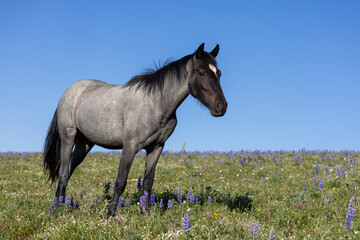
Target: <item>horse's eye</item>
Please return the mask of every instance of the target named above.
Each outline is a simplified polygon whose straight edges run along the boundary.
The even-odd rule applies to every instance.
[[[204,76],[206,74],[202,71],[200,71],[198,72],[200,76]]]

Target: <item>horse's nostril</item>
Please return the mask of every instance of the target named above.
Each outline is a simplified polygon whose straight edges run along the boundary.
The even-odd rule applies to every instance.
[[[218,101],[217,106],[218,109],[222,107],[223,106],[221,102],[219,102]]]

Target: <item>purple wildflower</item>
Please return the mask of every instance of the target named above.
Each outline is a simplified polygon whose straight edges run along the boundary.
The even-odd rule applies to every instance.
[[[354,204],[355,204],[354,197],[352,197],[349,202],[347,215],[346,218],[346,222],[345,224],[348,231],[350,231],[350,229],[352,226],[352,222],[354,218],[355,211]]]
[[[128,198],[126,198],[126,206],[130,206],[130,199]]]
[[[314,184],[316,189],[318,189],[318,182],[316,181],[317,175],[314,175]]]
[[[187,195],[187,199],[191,201],[193,197],[191,190],[192,189],[189,189]]]
[[[141,181],[141,177],[139,177],[138,180],[137,185],[137,189],[140,194],[142,188]]]
[[[211,203],[212,199],[211,200],[211,196],[208,196],[208,202]]]
[[[183,225],[183,230],[185,233],[189,231],[190,229],[190,220],[188,215],[187,212],[184,216]]]
[[[273,227],[272,227],[269,234],[269,238],[271,239],[275,238],[275,232]]]
[[[96,204],[97,203],[99,202],[99,198],[97,197],[95,200]]]
[[[306,184],[305,182],[304,190],[307,190],[308,186],[307,182]]]
[[[341,176],[341,168],[339,166],[337,170],[338,176],[339,179]]]
[[[58,202],[63,202],[64,198],[64,196],[60,196]]]
[[[140,207],[141,207],[143,212],[145,212],[145,204],[147,199],[147,195],[148,195],[147,191],[144,191],[144,194],[140,197],[139,201],[140,203]]]
[[[88,198],[87,205],[91,205],[91,200],[89,199]]]
[[[106,185],[105,183],[104,190],[104,191],[106,195],[109,191],[110,187],[110,183],[109,181]]]
[[[112,185],[112,189],[114,190],[115,186],[115,180]]]
[[[82,200],[85,193],[85,192],[84,188],[81,192],[80,199]]]
[[[261,183],[264,183],[264,179],[265,178],[261,177]]]
[[[70,201],[70,204],[72,208],[75,208],[75,201],[73,196]]]
[[[254,223],[253,228],[253,234],[257,236],[259,235],[260,230],[259,229],[259,225],[256,223]]]
[[[118,201],[118,208],[121,208],[123,205],[124,201],[122,197],[120,197]]]
[[[155,193],[151,193],[150,198],[150,205],[154,205],[155,203]]]
[[[321,176],[320,182],[318,186],[317,190],[322,191],[324,187],[324,184],[323,179]]]
[[[328,200],[326,196],[325,195],[324,200],[325,204],[328,204]]]
[[[249,220],[248,224],[248,228],[249,232],[252,232],[253,227],[252,229],[252,224]]]
[[[58,201],[57,197],[53,197],[52,206],[51,207],[53,208],[57,205]]]
[[[68,207],[70,207],[70,197],[68,194],[65,201],[65,205]]]
[[[169,199],[168,201],[167,208],[170,209],[172,208],[172,200]]]

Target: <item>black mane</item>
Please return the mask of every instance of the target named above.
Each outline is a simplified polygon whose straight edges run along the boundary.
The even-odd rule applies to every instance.
[[[155,66],[146,70],[143,74],[135,76],[129,81],[124,85],[131,87],[136,86],[138,89],[147,90],[148,93],[150,93],[157,89],[161,91],[163,88],[166,74],[170,73],[176,76],[179,80],[183,72],[182,70],[185,64],[191,59],[192,55],[188,55],[178,60],[172,61],[166,60],[163,64],[159,63],[159,64],[154,63]]]

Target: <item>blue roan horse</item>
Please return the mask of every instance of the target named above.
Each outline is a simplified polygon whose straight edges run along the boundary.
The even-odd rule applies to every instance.
[[[49,179],[53,182],[58,178],[56,197],[65,196],[66,186],[74,170],[84,159],[87,154],[95,144],[110,149],[123,149],[113,195],[107,216],[114,216],[118,200],[126,186],[129,171],[136,153],[144,148],[147,152],[143,185],[143,191],[151,192],[154,178],[156,165],[165,143],[174,130],[177,124],[176,111],[179,106],[190,94],[197,99],[210,110],[212,115],[217,117],[225,114],[227,107],[227,103],[220,85],[220,79],[221,73],[217,66],[215,58],[219,50],[219,44],[209,53],[204,51],[204,44],[201,44],[195,52],[169,64],[159,69],[153,70],[143,75],[136,76],[124,85],[115,85],[95,80],[81,80],[76,82],[67,89],[60,100],[49,128],[44,147],[44,170],[49,172]],[[148,198],[145,210],[148,211]]]

